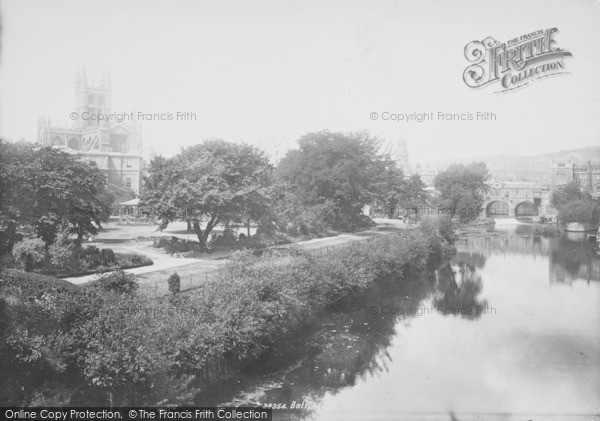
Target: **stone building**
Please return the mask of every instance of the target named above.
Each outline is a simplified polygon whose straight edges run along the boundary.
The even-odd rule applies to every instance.
[[[70,127],[53,126],[48,117],[39,117],[38,122],[38,135],[37,142],[44,145],[67,148],[71,151],[75,151],[86,160],[96,163],[98,167],[106,176],[108,181],[113,184],[130,188],[139,195],[142,178],[143,162],[143,143],[135,113],[127,113],[119,115],[111,113],[111,106],[112,94],[110,73],[106,75],[102,74],[99,84],[89,84],[85,70],[78,71],[75,80],[74,100],[75,104],[71,117],[72,123]]]
[[[564,162],[552,163],[551,168],[551,190],[553,191],[562,186],[569,183],[574,182],[580,186],[580,190],[588,192],[595,198],[600,198],[600,163],[593,163],[589,161],[584,164],[566,163]]]

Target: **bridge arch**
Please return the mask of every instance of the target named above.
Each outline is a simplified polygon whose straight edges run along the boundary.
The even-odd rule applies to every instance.
[[[523,200],[516,204],[514,208],[514,213],[515,217],[531,217],[539,215],[539,208],[535,205],[533,201],[529,200]]]
[[[483,208],[484,208],[486,217],[506,217],[510,216],[510,207],[508,203],[504,200],[499,198],[492,198],[485,203]]]

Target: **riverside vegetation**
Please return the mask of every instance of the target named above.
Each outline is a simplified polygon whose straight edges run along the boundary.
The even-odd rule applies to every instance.
[[[405,282],[411,273],[420,273],[443,257],[454,237],[450,221],[442,219],[435,221],[425,220],[418,229],[390,234],[338,248],[326,256],[318,256],[297,248],[267,251],[259,257],[247,251],[238,252],[225,266],[216,280],[191,293],[166,296],[150,296],[136,293],[135,279],[121,272],[107,275],[89,285],[80,287],[52,278],[12,270],[2,273],[0,285],[0,370],[3,374],[0,384],[0,401],[5,405],[162,405],[191,403],[195,395],[223,377],[267,357],[283,342],[314,322],[326,309],[352,299],[384,279]],[[210,376],[216,366],[226,366],[227,370]]]

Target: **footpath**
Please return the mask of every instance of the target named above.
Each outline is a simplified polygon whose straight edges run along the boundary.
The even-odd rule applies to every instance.
[[[115,241],[105,236],[95,241],[87,244],[101,248],[111,248],[117,253],[135,253],[145,255],[153,260],[153,265],[129,269],[125,269],[124,272],[136,275],[141,290],[150,292],[163,293],[168,292],[167,279],[172,273],[177,272],[181,279],[181,290],[183,291],[195,288],[218,276],[219,271],[233,252],[227,252],[208,254],[199,258],[176,258],[153,249],[150,242],[137,242],[132,239]],[[408,228],[401,220],[375,219],[377,226],[369,230],[355,233],[346,233],[331,237],[318,238],[274,247],[279,249],[296,246],[316,253],[325,254],[338,247],[353,241],[358,241]],[[75,284],[84,284],[98,278],[98,274],[66,278],[63,279]]]

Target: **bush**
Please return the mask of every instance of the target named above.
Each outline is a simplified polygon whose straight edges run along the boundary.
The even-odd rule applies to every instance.
[[[117,261],[114,251],[111,249],[102,249],[100,252],[100,258],[101,264],[105,266],[109,266],[114,264],[118,262]]]
[[[408,272],[423,269],[443,242],[437,230],[418,229],[351,243],[321,257],[293,247],[285,250],[268,250],[260,257],[249,251],[237,252],[223,267],[217,279],[207,283],[191,294],[170,299],[131,293],[138,289],[134,277],[121,271],[104,275],[81,290],[92,293],[88,301],[94,307],[75,312],[65,310],[61,320],[74,320],[58,337],[51,333],[35,336],[20,335],[30,344],[23,355],[40,355],[43,361],[53,361],[71,375],[61,377],[66,385],[73,378],[83,378],[93,389],[118,398],[114,405],[163,405],[178,402],[185,393],[191,376],[205,372],[224,362],[233,367],[244,367],[264,356],[317,318],[326,309],[355,298],[380,282],[405,282]],[[169,290],[174,293],[181,281],[176,272],[168,278]],[[45,308],[52,309],[63,304],[61,300],[48,301]],[[196,380],[195,386],[204,387],[203,377]]]
[[[122,269],[137,267],[144,266],[148,266],[153,264],[152,260],[146,256],[133,253],[127,254],[119,254],[116,259],[119,267]]]
[[[176,294],[180,292],[181,284],[180,276],[175,271],[174,273],[170,275],[167,282],[168,282],[168,288],[171,293],[175,295]]]
[[[167,253],[172,254],[178,253],[197,252],[201,252],[202,250],[199,243],[195,241],[183,239],[173,236],[170,237],[162,236],[154,239],[154,247],[163,248]]]
[[[77,263],[74,257],[74,252],[75,248],[73,244],[69,242],[68,235],[62,231],[57,237],[56,241],[48,247],[48,252],[50,264],[60,269],[68,269],[74,267],[76,267]]]
[[[423,218],[420,224],[421,229],[430,235],[435,236],[440,236],[445,243],[452,244],[457,239],[456,230],[455,232],[456,226],[450,215],[440,215],[438,216],[427,216]]]
[[[588,225],[593,227],[597,226],[600,221],[600,206],[595,202],[591,200],[577,200],[565,204],[560,207],[558,217],[562,224],[566,224],[574,222]]]
[[[211,247],[234,248],[237,244],[238,238],[233,230],[229,229],[225,229],[221,234],[214,235],[210,243]]]
[[[12,254],[18,267],[23,270],[30,271],[41,264],[45,258],[45,244],[43,240],[39,238],[26,238],[13,245]]]
[[[547,237],[560,236],[561,232],[559,228],[553,225],[548,225],[550,226],[545,226],[541,227],[537,226],[534,229],[533,234]]]
[[[46,293],[65,292],[72,293],[77,291],[81,288],[71,283],[54,277],[11,269],[6,269],[0,273],[0,292],[5,293],[9,293],[12,295],[18,295],[22,297],[34,297],[38,298]]]
[[[93,246],[87,246],[79,251],[78,258],[80,267],[86,269],[95,268],[101,266],[101,262],[100,251],[97,247]]]
[[[235,250],[254,249],[264,248],[270,245],[287,243],[292,242],[284,235],[279,235],[275,234],[269,236],[256,234],[249,237],[242,233],[236,236],[235,232],[232,230],[226,230],[221,234],[215,235],[210,243],[210,247],[217,249]]]
[[[135,276],[127,273],[121,270],[112,272],[101,275],[98,279],[93,281],[88,284],[91,288],[123,294],[129,294],[135,292],[139,287]]]

